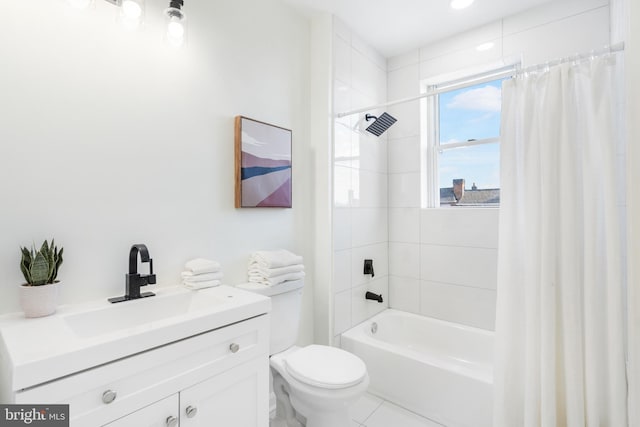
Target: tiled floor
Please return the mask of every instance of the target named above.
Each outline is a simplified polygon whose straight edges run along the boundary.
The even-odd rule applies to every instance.
[[[396,405],[371,394],[367,393],[358,401],[354,404],[350,411],[351,419],[351,427],[445,427],[445,426],[418,415]],[[284,421],[277,419],[270,420],[270,427],[286,427]]]
[[[442,425],[413,413],[390,402],[375,396],[367,393],[351,408],[352,427],[388,427],[392,426],[397,427],[443,427]]]

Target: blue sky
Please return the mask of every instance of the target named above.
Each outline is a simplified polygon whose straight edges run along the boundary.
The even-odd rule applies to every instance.
[[[440,141],[443,146],[448,143],[466,141],[470,139],[482,139],[500,136],[501,80],[469,87],[441,94],[439,98],[440,108]],[[475,182],[478,188],[499,188],[499,145],[495,143],[448,150],[444,150],[439,159],[440,187],[450,187],[453,179],[463,178],[468,189]]]

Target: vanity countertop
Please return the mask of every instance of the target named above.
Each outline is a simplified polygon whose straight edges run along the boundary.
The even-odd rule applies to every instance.
[[[9,380],[11,390],[16,391],[30,387],[199,334],[257,316],[268,313],[272,307],[269,298],[230,286],[221,286],[193,291],[180,286],[154,288],[156,296],[114,304],[109,303],[106,299],[79,304],[60,306],[55,314],[43,318],[25,319],[21,312],[0,316],[0,361],[3,365],[2,370]]]

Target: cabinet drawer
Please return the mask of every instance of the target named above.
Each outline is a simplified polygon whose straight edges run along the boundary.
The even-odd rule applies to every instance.
[[[269,314],[258,317],[195,336],[122,359],[17,393],[15,403],[61,403],[70,405],[71,426],[78,427],[103,425],[147,405],[160,400],[180,390],[256,357],[268,357],[268,340]],[[104,403],[112,398],[116,397],[109,403]]]

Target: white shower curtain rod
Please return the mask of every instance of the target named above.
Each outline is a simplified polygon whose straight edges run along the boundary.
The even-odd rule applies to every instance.
[[[524,68],[508,67],[489,73],[482,73],[472,77],[464,79],[464,82],[456,81],[448,83],[445,87],[435,89],[417,96],[392,101],[385,103],[340,113],[334,115],[338,118],[382,108],[422,99],[468,86],[471,80],[473,84],[479,84],[503,78],[514,77],[521,74],[540,71],[550,67],[573,61],[579,61],[625,50],[624,49],[624,41],[601,49],[582,54],[578,54],[560,59]]]

